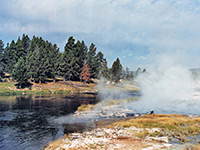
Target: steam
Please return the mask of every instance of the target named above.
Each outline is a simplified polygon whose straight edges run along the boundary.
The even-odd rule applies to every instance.
[[[193,71],[196,75],[196,77],[192,76],[192,71],[180,64],[178,61],[170,56],[162,56],[155,65],[148,69],[145,73],[141,73],[134,82],[122,82],[118,84],[114,84],[106,83],[105,79],[100,80],[97,86],[99,93],[99,97],[102,101],[96,105],[93,111],[88,112],[82,119],[74,117],[72,113],[71,115],[60,117],[54,120],[57,123],[62,124],[66,124],[83,123],[88,124],[101,113],[102,110],[105,110],[109,113],[116,111],[126,112],[127,108],[133,112],[138,113],[148,113],[153,109],[155,113],[174,114],[185,114],[200,115],[200,84],[198,80],[198,72]],[[140,88],[141,92],[135,93],[129,89],[134,89],[136,85]],[[139,99],[135,100],[136,97],[139,97]]]
[[[107,104],[112,99],[116,99],[121,102],[125,99],[132,97],[136,97],[135,95],[131,95],[126,89],[122,90],[124,86],[125,87],[132,85],[136,85],[140,87],[141,95],[137,101],[133,100],[127,103],[118,103],[121,105],[120,107],[128,108],[136,113],[149,113],[152,109],[156,113],[166,113],[173,114],[171,113],[184,114],[189,114],[200,115],[200,108],[199,110],[200,102],[200,82],[198,81],[199,77],[198,69],[196,70],[191,70],[184,66],[184,59],[178,55],[172,56],[174,55],[161,55],[156,59],[156,63],[149,68],[147,70],[145,73],[141,73],[137,78],[134,84],[130,82],[124,83],[124,82],[114,86],[106,86],[100,82],[98,85],[99,94],[102,101],[101,103],[97,105],[97,109]],[[122,88],[118,88],[121,86]]]
[[[63,116],[56,118],[53,119],[53,123],[54,122],[58,124],[90,124],[91,122],[92,120],[93,122],[94,117],[93,115],[87,116],[83,118],[79,119],[81,118],[74,117],[74,114],[68,114],[70,115]]]
[[[137,112],[144,113],[153,110],[157,113],[167,113],[190,114],[200,114],[200,108],[199,110],[200,102],[200,95],[199,91],[194,86],[198,86],[197,82],[192,79],[192,73],[189,69],[177,64],[171,59],[165,57],[162,61],[161,61],[152,69],[148,70],[146,74],[141,74],[137,79],[137,83],[141,89],[142,95],[137,102],[133,102],[125,106]]]
[[[98,95],[101,101],[101,102],[96,105],[95,110],[102,109],[102,107],[105,107],[109,105],[122,105],[118,107],[123,107],[124,104],[127,103],[128,100],[131,101],[131,99],[135,99],[138,95],[138,93],[135,93],[131,92],[128,90],[126,89],[131,89],[135,88],[135,87],[131,81],[127,82],[120,83],[116,84],[109,83],[105,84],[105,79],[101,79],[97,86],[98,92],[99,90]]]

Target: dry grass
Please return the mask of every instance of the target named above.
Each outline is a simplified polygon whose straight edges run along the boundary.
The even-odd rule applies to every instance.
[[[77,110],[80,111],[88,111],[92,110],[95,105],[89,104],[85,105],[87,104],[81,104],[83,105],[79,106]]]
[[[195,144],[195,145],[190,146],[186,148],[183,149],[185,150],[200,150],[200,145],[199,144]]]
[[[49,143],[48,148],[49,149],[56,149],[60,147],[63,143],[63,139],[59,139],[51,143]]]
[[[192,148],[194,150],[200,150],[200,145],[197,145]]]
[[[184,115],[175,115],[177,114],[169,115],[164,115],[157,114],[153,115],[145,115],[141,117],[130,119],[129,120],[116,122],[110,125],[107,126],[111,128],[112,128],[116,126],[123,127],[127,127],[134,126],[138,128],[160,128],[161,130],[161,132],[157,132],[152,134],[151,136],[164,136],[162,135],[171,136],[182,140],[187,136],[188,136],[200,134],[200,118],[198,117],[190,118]],[[145,136],[148,134],[146,133],[145,132],[140,135],[137,136]]]

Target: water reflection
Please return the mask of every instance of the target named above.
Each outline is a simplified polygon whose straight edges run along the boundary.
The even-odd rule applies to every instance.
[[[17,150],[26,149],[31,150],[40,149],[51,140],[55,140],[64,134],[64,127],[55,123],[52,118],[54,118],[72,113],[82,104],[92,104],[98,102],[96,96],[86,95],[56,95],[52,96],[24,96],[0,97],[0,149],[6,150],[9,149],[13,149]],[[70,125],[67,126],[70,128]]]

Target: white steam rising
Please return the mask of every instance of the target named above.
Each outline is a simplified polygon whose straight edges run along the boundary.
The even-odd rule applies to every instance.
[[[90,123],[90,122],[92,118],[93,117],[89,118],[80,118],[82,119],[75,117],[74,118],[74,114],[68,114],[70,115],[63,116],[53,119],[53,121],[59,124],[73,124],[77,123],[75,124],[86,123],[84,124]]]
[[[98,95],[101,101],[101,102],[96,105],[95,110],[98,110],[103,108],[101,107],[105,107],[109,105],[118,105],[120,107],[119,105],[121,105],[122,108],[124,104],[127,103],[127,100],[135,99],[133,98],[138,96],[139,95],[135,95],[128,90],[128,89],[132,89],[136,87],[133,84],[133,82],[126,82],[115,84],[105,84],[104,81],[105,83],[104,79],[101,79],[97,86],[98,92],[99,90]]]
[[[142,95],[138,101],[132,103],[127,106],[128,108],[140,113],[144,113],[153,110],[157,113],[169,113],[190,114],[200,114],[200,108],[199,110],[200,102],[200,96],[199,98],[200,92],[195,89],[195,85],[198,86],[197,82],[193,80],[192,76],[192,72],[188,69],[180,65],[176,65],[173,61],[167,61],[164,58],[156,67],[156,69],[151,69],[147,71],[147,73],[142,74],[137,78],[137,82],[141,89]]]

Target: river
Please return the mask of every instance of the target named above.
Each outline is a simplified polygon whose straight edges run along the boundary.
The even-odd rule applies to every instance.
[[[24,96],[1,96],[0,99],[0,150],[36,150],[43,149],[45,144],[46,146],[50,141],[54,141],[64,135],[64,133],[73,132],[71,126],[73,127],[73,124],[69,125],[58,124],[54,120],[59,117],[68,115],[69,114],[74,113],[81,104],[93,104],[98,102],[97,96],[93,95],[79,94],[81,95],[58,95],[38,96],[34,95]]]

